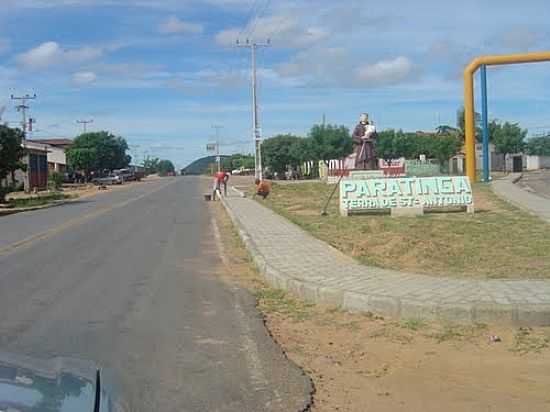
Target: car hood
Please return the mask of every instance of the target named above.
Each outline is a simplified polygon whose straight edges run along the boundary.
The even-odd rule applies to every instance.
[[[0,411],[19,412],[81,412],[88,411],[93,412],[95,397],[95,377],[97,370],[91,362],[59,357],[47,360],[37,359],[25,356],[0,353]],[[113,412],[110,394],[102,387],[100,412]]]

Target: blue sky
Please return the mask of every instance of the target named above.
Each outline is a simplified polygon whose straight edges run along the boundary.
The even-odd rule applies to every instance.
[[[2,120],[14,122],[20,118],[8,96],[35,92],[39,98],[31,104],[31,116],[37,119],[35,137],[74,137],[80,129],[75,120],[93,118],[92,130],[105,129],[126,137],[138,162],[145,155],[172,159],[180,167],[207,153],[204,146],[214,137],[213,123],[222,125],[223,152],[251,151],[250,70],[250,51],[234,47],[235,39],[271,40],[273,46],[258,52],[259,94],[263,137],[289,132],[302,135],[325,114],[328,122],[353,127],[360,112],[369,112],[379,128],[402,128],[406,130],[433,130],[438,123],[455,124],[456,108],[463,103],[461,70],[473,56],[550,49],[550,8],[545,0],[426,1],[308,0],[1,0],[0,23],[0,106],[7,106]],[[550,63],[493,68],[489,69],[490,117],[519,122],[533,134],[550,130]]]

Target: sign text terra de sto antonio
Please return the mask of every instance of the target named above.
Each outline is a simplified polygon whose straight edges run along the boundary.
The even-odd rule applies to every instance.
[[[473,198],[471,186],[468,177],[462,176],[436,176],[438,177],[380,178],[357,180],[342,180],[340,187],[340,209],[347,211],[377,209],[410,208],[449,207],[458,206],[468,206],[473,204]]]

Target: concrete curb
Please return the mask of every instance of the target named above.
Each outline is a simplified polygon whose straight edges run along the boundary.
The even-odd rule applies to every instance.
[[[252,238],[226,201],[222,196],[221,201],[260,273],[264,276],[272,287],[285,290],[305,301],[339,307],[352,312],[367,312],[380,314],[384,316],[396,319],[416,319],[446,321],[461,323],[494,323],[527,326],[545,326],[550,325],[550,304],[500,304],[483,302],[461,303],[449,303],[421,300],[415,300],[396,297],[386,294],[369,293],[364,291],[350,290],[343,284],[333,287],[294,277],[271,265],[262,254]]]

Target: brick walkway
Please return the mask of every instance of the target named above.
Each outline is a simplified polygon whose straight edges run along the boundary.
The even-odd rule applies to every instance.
[[[336,305],[352,311],[368,311],[396,318],[413,319],[438,319],[461,322],[496,322],[526,325],[550,325],[550,280],[464,280],[449,278],[437,278],[424,275],[398,272],[362,265],[323,242],[313,237],[292,223],[251,199],[238,197],[234,191],[228,191],[229,196],[224,203],[244,242],[260,271],[274,287],[287,290],[308,301]]]

